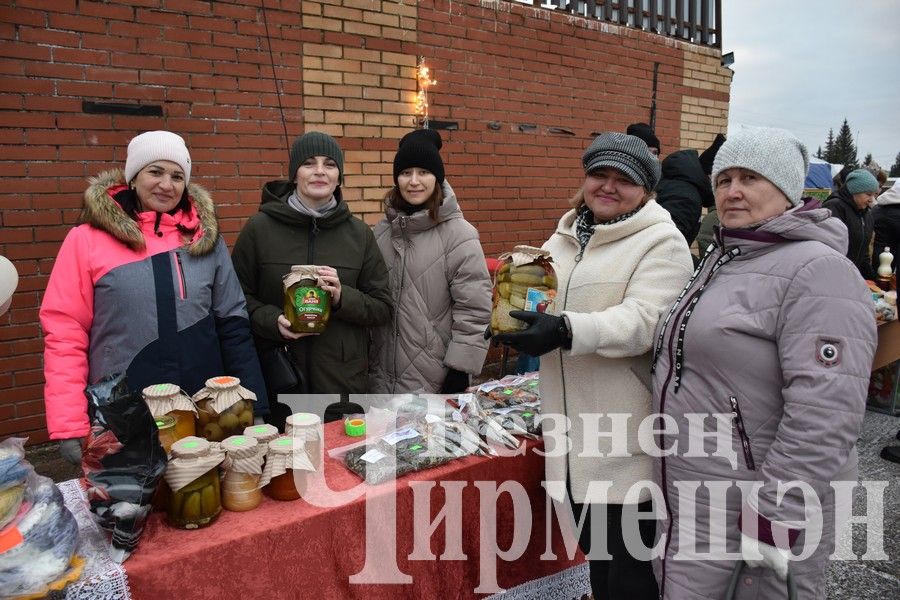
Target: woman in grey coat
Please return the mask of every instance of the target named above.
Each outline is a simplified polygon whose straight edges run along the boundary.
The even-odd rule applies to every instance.
[[[385,218],[374,227],[375,238],[390,272],[390,290],[395,308],[392,322],[373,330],[370,351],[369,392],[380,394],[416,392],[451,394],[465,391],[472,375],[480,374],[487,352],[487,343],[482,334],[490,321],[491,305],[491,284],[477,230],[464,219],[453,190],[445,180],[444,165],[439,153],[442,143],[439,133],[433,130],[415,130],[402,138],[393,166],[394,187],[385,196]]]
[[[736,597],[776,599],[786,597],[785,578],[789,568],[801,598],[824,598],[824,570],[834,546],[835,496],[831,482],[857,480],[857,459],[855,447],[864,412],[870,368],[877,340],[871,297],[855,266],[846,258],[847,230],[826,210],[800,198],[809,158],[806,149],[789,131],[752,128],[730,136],[716,156],[712,175],[721,227],[713,247],[657,330],[653,384],[654,409],[669,419],[668,426],[657,432],[657,445],[672,453],[659,459],[658,479],[667,510],[656,531],[661,555],[655,565],[662,599],[722,599],[737,560],[746,562]],[[694,413],[704,414],[707,435],[700,444]]]

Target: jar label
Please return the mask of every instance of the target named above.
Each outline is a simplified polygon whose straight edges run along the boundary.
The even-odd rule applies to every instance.
[[[298,287],[294,292],[293,305],[299,319],[306,321],[317,321],[321,319],[329,306],[329,301],[322,289],[318,287]]]

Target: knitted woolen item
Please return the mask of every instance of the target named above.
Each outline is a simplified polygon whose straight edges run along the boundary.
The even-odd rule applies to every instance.
[[[626,130],[626,134],[640,138],[646,143],[649,148],[655,148],[657,152],[661,152],[661,147],[660,142],[653,129],[647,123],[635,123],[628,126]]]
[[[191,161],[189,153],[183,138],[175,133],[163,130],[146,132],[135,137],[128,143],[125,171],[125,183],[130,183],[142,168],[153,162],[159,160],[165,160],[178,164],[184,173],[184,182],[186,186],[189,182],[191,171]]]
[[[874,193],[878,191],[880,187],[876,178],[869,170],[860,168],[853,171],[849,174],[845,180],[845,185],[847,189],[851,194],[864,193]]]
[[[661,176],[661,169],[660,164],[656,157],[650,153],[647,144],[637,137],[625,134],[610,132],[601,134],[594,140],[583,154],[582,161],[585,173],[589,174],[603,167],[610,167],[623,172],[635,183],[641,185],[648,191],[652,191],[656,186]]]
[[[796,206],[800,204],[809,163],[808,153],[804,144],[788,131],[775,128],[747,127],[731,135],[718,150],[713,164],[712,177],[714,187],[719,174],[728,168],[741,168],[753,171],[763,176],[783,192],[792,205]]]
[[[444,164],[438,150],[442,147],[442,140],[438,131],[427,129],[413,131],[405,135],[400,141],[398,151],[394,158],[393,171],[394,184],[397,185],[398,176],[401,171],[415,167],[425,169],[435,175],[438,185],[442,184],[445,178]]]
[[[294,181],[299,167],[306,159],[316,156],[324,156],[330,158],[336,162],[339,170],[339,183],[343,183],[344,156],[340,147],[335,139],[329,135],[321,132],[314,131],[306,133],[295,139],[291,147],[288,175],[289,180]]]

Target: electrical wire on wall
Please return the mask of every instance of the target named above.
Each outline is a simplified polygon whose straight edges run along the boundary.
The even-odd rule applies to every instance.
[[[281,85],[278,79],[274,62],[274,57],[268,23],[265,0],[261,2],[263,21],[265,30],[268,49],[272,71],[272,75],[275,86],[275,91],[278,103],[283,129],[285,141],[285,147],[290,154],[290,143],[282,101],[282,92]],[[288,174],[289,178],[293,175]],[[288,156],[288,161],[291,159]]]

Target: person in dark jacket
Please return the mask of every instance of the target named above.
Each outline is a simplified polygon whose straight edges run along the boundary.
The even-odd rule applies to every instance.
[[[898,253],[900,253],[900,180],[897,180],[891,188],[880,195],[876,201],[876,207],[872,210],[874,225],[874,242],[872,262],[873,268],[877,270],[879,263],[879,256],[886,247],[890,248],[895,258],[891,265],[892,270],[896,270]]]
[[[714,233],[716,228],[719,224],[718,214],[715,205],[713,195],[713,202],[709,204],[703,203],[708,212],[701,220],[700,227],[696,239],[698,248],[699,258],[703,259],[714,238]],[[711,177],[713,163],[716,155],[719,149],[726,140],[726,136],[720,133],[715,138],[709,147],[700,154],[699,158],[703,171],[707,178]]]
[[[866,169],[856,169],[848,175],[839,190],[825,201],[824,206],[847,227],[849,236],[848,248],[846,255],[854,264],[860,272],[864,279],[874,280],[876,276],[869,253],[869,245],[874,229],[874,220],[870,207],[879,189],[877,179]]]
[[[239,235],[232,253],[232,260],[245,294],[253,333],[261,355],[277,346],[286,346],[296,366],[304,376],[307,393],[332,394],[362,394],[367,392],[368,352],[368,328],[390,322],[392,309],[387,269],[370,227],[352,215],[341,193],[344,154],[332,136],[319,132],[308,132],[294,141],[290,151],[289,180],[270,181],[263,187],[260,211],[249,219]],[[284,313],[283,277],[293,265],[319,265],[320,286],[332,295],[332,313],[322,334],[302,334],[293,332]]]
[[[661,164],[662,178],[656,188],[657,203],[669,212],[677,228],[681,232],[689,246],[695,241],[700,228],[702,207],[714,205],[714,196],[709,177],[703,170],[697,151],[688,149],[674,152],[665,158]]]

